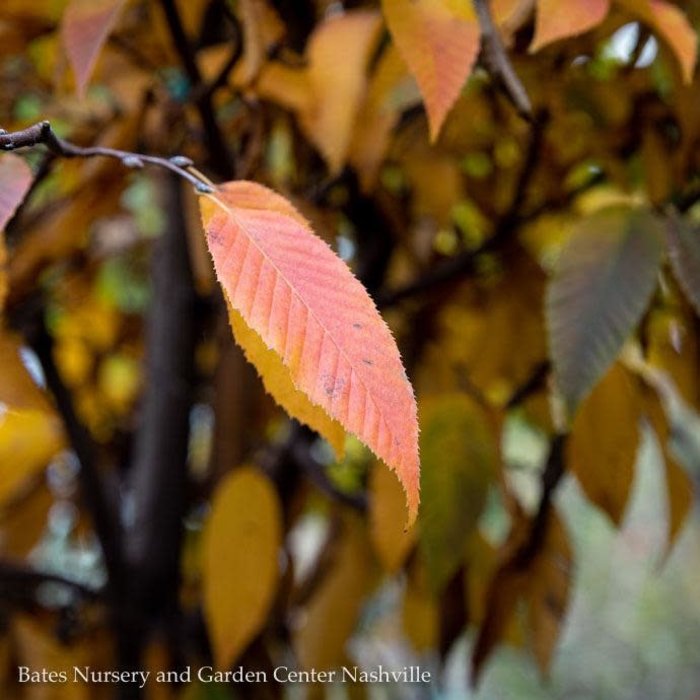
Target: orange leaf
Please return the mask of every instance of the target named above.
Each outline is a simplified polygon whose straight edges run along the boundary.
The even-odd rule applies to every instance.
[[[21,158],[12,154],[0,156],[0,230],[2,232],[23,200],[32,182],[32,172],[26,162]]]
[[[417,411],[412,389],[405,374],[393,337],[364,288],[325,243],[313,234],[307,222],[288,201],[261,185],[243,181],[223,184],[214,194],[200,199],[202,217],[217,276],[232,307],[240,313],[246,324],[260,336],[267,347],[275,351],[288,369],[294,385],[344,427],[355,434],[395,471],[406,491],[410,523],[415,519],[419,497],[419,480]]]
[[[376,12],[356,11],[328,19],[315,30],[309,41],[307,52],[308,67],[307,72],[313,98],[311,108],[300,115],[302,125],[311,141],[318,146],[332,173],[338,173],[344,164],[348,153],[356,117],[365,93],[367,82],[366,72],[368,63],[379,36],[380,18]]]
[[[457,99],[465,82],[471,71],[479,51],[480,30],[470,2],[462,0],[382,0],[382,7],[393,38],[418,83],[427,109],[431,139],[435,140],[448,113]]]
[[[662,0],[618,0],[627,10],[638,17],[665,41],[675,54],[681,68],[683,80],[688,83],[692,82],[693,75],[697,58],[697,34],[685,15],[678,7]]]
[[[537,7],[535,35],[530,48],[531,52],[537,51],[546,45],[558,40],[581,34],[593,28],[602,22],[610,9],[610,0],[569,0],[565,3],[561,0],[538,0]]]
[[[76,82],[76,90],[79,96],[83,96],[100,52],[112,29],[124,4],[124,0],[71,0],[64,13],[61,26],[61,36]]]

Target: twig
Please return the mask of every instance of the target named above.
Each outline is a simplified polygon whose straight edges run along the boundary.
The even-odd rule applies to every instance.
[[[53,359],[53,340],[42,323],[29,334],[28,340],[41,364],[47,386],[53,395],[58,411],[61,416],[72,447],[80,463],[79,477],[81,492],[91,516],[102,550],[108,575],[108,586],[113,598],[117,600],[123,588],[124,580],[124,570],[121,546],[121,530],[117,513],[109,497],[98,469],[96,447],[89,433],[76,414],[71,394],[62,379]]]
[[[384,308],[393,306],[406,299],[453,281],[473,271],[478,258],[485,253],[495,251],[510,239],[512,235],[522,221],[521,210],[532,174],[537,162],[545,126],[548,120],[546,113],[542,113],[534,119],[532,130],[520,173],[516,182],[510,206],[498,223],[495,233],[480,246],[474,250],[466,251],[435,265],[418,278],[397,289],[377,294],[376,301],[378,308]]]
[[[521,117],[526,120],[532,122],[534,118],[531,101],[508,57],[500,35],[494,23],[491,12],[489,0],[474,0],[474,4],[481,29],[483,44],[483,55],[491,74],[500,81],[507,95]]]
[[[526,399],[541,388],[550,370],[550,365],[548,361],[542,361],[535,366],[532,372],[522,385],[515,390],[506,404],[506,409],[511,409],[517,407]]]
[[[514,554],[511,561],[513,566],[518,569],[523,569],[527,567],[540,550],[547,530],[551,510],[553,495],[565,472],[564,453],[567,436],[560,433],[554,437],[551,443],[549,455],[541,477],[542,492],[538,509],[533,519],[528,539]]]
[[[182,156],[174,156],[170,159],[104,147],[81,147],[59,137],[54,132],[49,121],[45,120],[19,131],[11,132],[0,131],[0,151],[10,152],[22,148],[32,148],[43,144],[54,154],[67,158],[109,157],[119,160],[126,168],[141,168],[145,165],[151,165],[162,168],[174,173],[192,184],[199,193],[209,193],[213,192],[212,187],[185,169],[192,165],[191,159]]]
[[[176,49],[180,57],[185,72],[191,84],[192,94],[202,122],[207,142],[208,150],[213,166],[222,177],[230,178],[234,176],[233,160],[216,118],[210,92],[200,87],[204,84],[196,59],[183,25],[181,18],[174,0],[161,0],[161,4]]]
[[[234,46],[230,56],[216,77],[207,85],[202,85],[192,96],[193,101],[197,102],[203,99],[211,100],[214,93],[228,82],[229,75],[243,54],[244,43],[243,42],[243,32],[238,18],[234,12],[229,8],[227,3],[224,3],[224,13],[234,30]]]
[[[98,589],[94,589],[71,579],[52,573],[39,571],[17,564],[6,562],[0,562],[0,590],[3,598],[10,597],[15,593],[19,593],[25,596],[34,594],[36,588],[44,584],[55,584],[67,587],[84,598],[91,600],[98,599],[102,592]]]
[[[291,444],[291,456],[302,469],[304,473],[313,485],[332,500],[362,513],[367,511],[368,501],[366,493],[362,492],[354,494],[339,490],[328,476],[325,467],[314,459],[309,450],[309,445],[296,441]]]

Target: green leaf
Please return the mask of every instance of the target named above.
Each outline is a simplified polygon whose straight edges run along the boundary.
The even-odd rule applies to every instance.
[[[561,253],[557,269],[547,291],[546,312],[551,356],[557,388],[561,393],[570,416],[616,358],[623,344],[645,311],[655,287],[663,249],[664,228],[660,219],[647,210],[617,206],[602,210],[585,219],[577,226]]]
[[[438,593],[455,573],[463,559],[466,545],[484,506],[489,486],[495,475],[498,457],[496,444],[482,409],[466,395],[450,394],[427,400],[421,404],[421,508],[419,546],[427,569],[430,586]]]
[[[700,228],[677,216],[669,217],[667,229],[667,239],[669,248],[671,264],[676,277],[688,298],[699,315],[700,313]]]

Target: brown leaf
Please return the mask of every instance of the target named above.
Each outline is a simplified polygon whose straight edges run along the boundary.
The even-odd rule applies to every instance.
[[[618,527],[621,523],[634,479],[634,469],[639,438],[639,423],[642,416],[642,403],[635,384],[621,365],[615,364],[582,404],[575,418],[567,445],[566,458],[568,467],[577,478],[588,498],[606,513]]]

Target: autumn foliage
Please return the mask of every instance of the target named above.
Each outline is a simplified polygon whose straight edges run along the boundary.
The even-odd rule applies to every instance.
[[[0,305],[0,485],[1,695],[10,698],[211,698],[203,683],[114,686],[18,684],[17,665],[58,670],[71,667],[182,672],[183,668],[331,670],[358,663],[365,628],[386,614],[399,667],[428,658],[436,675],[465,631],[471,640],[462,671],[476,685],[497,648],[526,649],[544,679],[551,667],[575,582],[576,554],[556,493],[568,479],[617,527],[624,522],[643,438],[656,440],[662,457],[665,553],[670,555],[694,505],[692,476],[698,452],[687,449],[700,401],[698,318],[700,311],[700,95],[696,72],[700,2],[661,0],[303,0],[4,0],[0,9]],[[519,430],[540,447],[526,488],[508,454],[530,449],[511,437]],[[245,697],[288,697],[289,687],[246,685]],[[307,697],[326,697],[327,687],[306,687]]]

